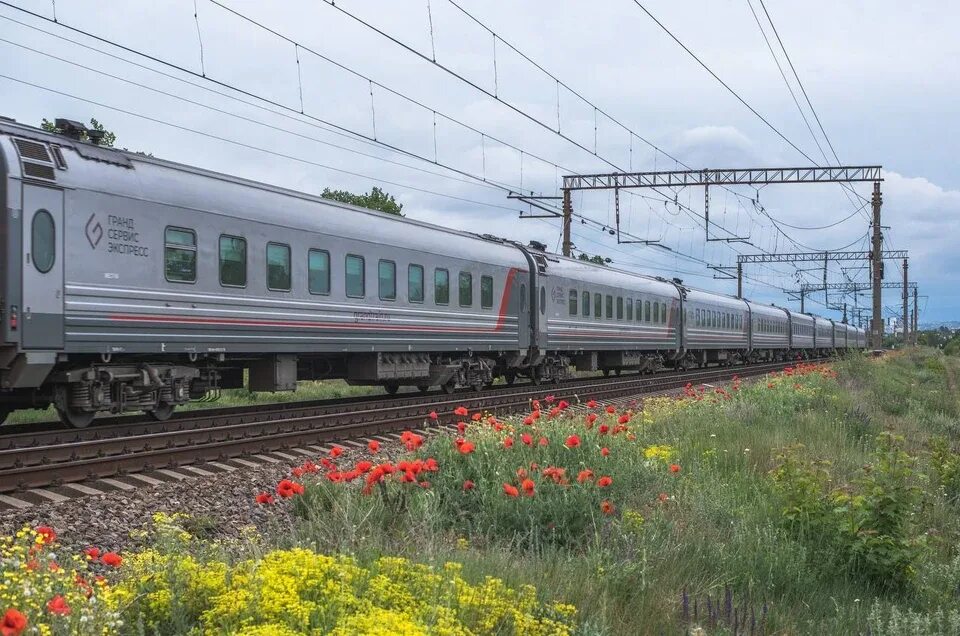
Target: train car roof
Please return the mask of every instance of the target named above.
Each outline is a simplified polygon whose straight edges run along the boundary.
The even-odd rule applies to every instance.
[[[786,310],[774,305],[769,305],[754,303],[756,302],[747,301],[752,313],[755,315],[760,315],[771,316],[779,318],[783,318],[788,315]]]
[[[373,243],[382,243],[388,239],[401,242],[402,246],[430,253],[450,255],[469,260],[515,266],[527,270],[527,262],[515,244],[505,240],[447,228],[422,221],[379,212],[268,184],[131,152],[98,146],[0,119],[0,137],[15,137],[59,145],[68,168],[54,172],[57,185],[70,189],[96,191],[187,209],[194,209],[286,228],[323,232]],[[12,170],[18,169],[17,153],[11,144],[7,150]]]
[[[547,274],[569,277],[589,283],[634,289],[640,292],[654,293],[672,298],[679,298],[680,293],[675,284],[666,280],[608,266],[603,266],[590,262],[549,253],[530,250],[535,254],[542,254],[547,260]]]

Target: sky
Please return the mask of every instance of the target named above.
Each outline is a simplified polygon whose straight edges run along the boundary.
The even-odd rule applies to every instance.
[[[959,5],[944,2],[729,0],[599,0],[589,3],[489,0],[361,0],[264,2],[251,0],[94,1],[6,0],[0,6],[0,114],[30,124],[57,117],[85,121],[94,116],[118,135],[118,145],[172,160],[316,194],[326,187],[362,192],[377,186],[396,196],[407,216],[453,228],[560,247],[560,223],[556,218],[520,219],[520,214],[548,214],[506,196],[511,191],[556,197],[564,174],[684,169],[840,165],[882,165],[884,248],[910,250],[909,275],[920,287],[921,324],[960,319],[960,252],[955,247],[960,217],[960,179],[954,159],[960,126]],[[658,241],[660,246],[616,242],[613,192],[573,194],[575,251],[609,257],[615,267],[680,279],[692,286],[735,294],[735,283],[707,266],[734,266],[738,253],[867,250],[870,184],[710,188],[711,239],[739,237],[741,242],[705,241],[703,188],[620,192],[621,239]],[[823,281],[822,265],[745,265],[747,298],[799,308],[783,290]],[[868,281],[864,262],[830,262],[829,282]],[[830,295],[831,306],[869,307],[870,295]],[[820,291],[807,299],[806,310],[839,318]],[[886,315],[901,311],[900,290],[883,290]],[[901,264],[888,260],[885,281],[902,281]],[[671,37],[670,32],[735,93],[730,92]]]

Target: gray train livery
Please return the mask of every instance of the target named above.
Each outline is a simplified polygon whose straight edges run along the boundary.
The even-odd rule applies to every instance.
[[[98,412],[143,411],[162,421],[178,406],[221,389],[245,386],[257,391],[295,390],[297,380],[335,378],[396,392],[401,386],[482,389],[500,378],[511,384],[518,376],[536,382],[563,380],[573,369],[612,372],[792,359],[866,346],[864,332],[839,322],[694,289],[674,280],[646,276],[553,255],[540,246],[456,231],[230,176],[80,141],[76,135],[52,134],[0,118],[0,263],[0,418],[17,409],[55,407],[64,421],[75,427],[87,426]]]

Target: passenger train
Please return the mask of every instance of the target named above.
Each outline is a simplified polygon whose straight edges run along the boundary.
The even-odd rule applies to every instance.
[[[178,406],[219,389],[247,386],[256,391],[295,390],[297,380],[341,378],[352,384],[383,386],[391,394],[403,386],[481,389],[501,377],[510,384],[519,376],[537,383],[560,380],[575,370],[613,373],[808,357],[867,346],[864,332],[839,322],[691,288],[678,281],[632,273],[551,254],[542,246],[453,230],[176,163],[79,141],[76,135],[53,134],[0,119],[0,193],[5,209],[0,225],[0,417],[15,409],[54,406],[65,423],[86,427],[98,412],[144,411],[162,421]],[[77,131],[79,125],[60,120],[59,127]]]

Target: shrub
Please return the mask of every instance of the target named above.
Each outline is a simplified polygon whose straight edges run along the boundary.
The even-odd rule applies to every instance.
[[[930,463],[936,483],[941,487],[946,497],[953,502],[960,500],[960,454],[953,451],[949,442],[944,436],[932,437],[929,443],[931,451]]]
[[[849,573],[863,576],[879,587],[901,587],[915,577],[915,565],[923,545],[922,539],[914,535],[911,519],[920,507],[920,489],[913,484],[914,458],[903,451],[903,438],[886,432],[878,436],[872,463],[865,466],[859,478],[845,488],[829,488],[832,482],[828,463],[808,460],[799,457],[803,447],[788,449],[780,458],[780,464],[772,473],[783,500],[782,515],[788,526],[816,548],[812,553],[817,558],[827,557],[830,565],[842,565]]]

